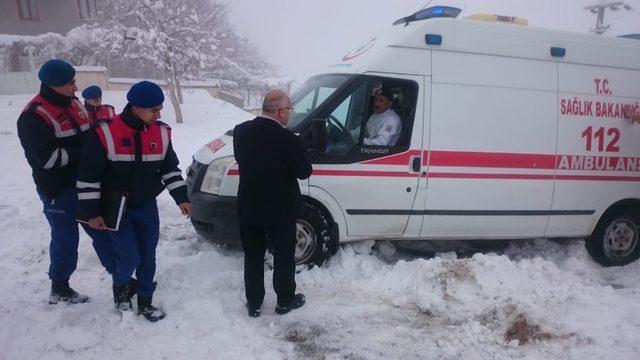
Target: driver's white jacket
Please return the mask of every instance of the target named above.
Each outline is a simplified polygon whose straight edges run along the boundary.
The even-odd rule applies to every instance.
[[[390,108],[384,112],[379,114],[375,113],[371,115],[366,125],[364,143],[366,145],[394,146],[398,140],[400,136],[402,128],[402,122],[399,116]]]

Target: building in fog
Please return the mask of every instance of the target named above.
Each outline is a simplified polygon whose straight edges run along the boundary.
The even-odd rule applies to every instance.
[[[33,44],[43,40],[43,34],[55,33],[50,35],[58,34],[65,35],[70,30],[85,23],[93,21],[97,16],[97,7],[96,0],[0,0],[0,73],[23,71],[29,71],[33,69]]]

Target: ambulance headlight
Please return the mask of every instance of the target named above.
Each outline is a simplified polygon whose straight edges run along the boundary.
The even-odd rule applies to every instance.
[[[226,173],[227,168],[235,161],[234,156],[227,156],[213,161],[209,164],[207,170],[203,179],[202,184],[200,190],[203,192],[213,194],[218,194],[223,178]]]

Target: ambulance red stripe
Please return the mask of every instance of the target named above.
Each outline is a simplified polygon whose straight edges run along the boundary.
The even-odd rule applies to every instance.
[[[532,154],[458,151],[423,151],[425,155],[430,153],[430,169],[441,167],[490,168],[520,169],[554,170],[556,166],[556,155],[548,154]],[[636,176],[571,175],[565,174],[525,174],[503,173],[464,173],[431,171],[421,176],[437,179],[487,179],[510,180],[541,180],[608,181],[639,182],[640,177]],[[416,177],[417,174],[406,171],[360,170],[315,169],[312,174],[317,176],[376,177]],[[359,163],[369,165],[400,165],[408,167],[411,157],[421,155],[421,150],[411,150],[406,152]],[[239,175],[238,169],[231,169],[227,175]]]
[[[434,166],[469,167],[508,168],[533,169],[554,169],[556,162],[556,155],[552,154],[533,154],[511,153],[485,152],[455,151],[440,151],[436,150],[422,152],[425,159],[430,154],[430,164]],[[362,162],[362,164],[373,165],[408,165],[411,157],[420,155],[422,151],[416,150],[411,150],[406,152],[389,156]]]
[[[314,169],[312,174],[319,176],[352,176],[375,177],[417,177],[418,174],[414,173],[404,172],[382,171],[371,171],[365,170],[361,171],[357,170],[338,170]]]
[[[466,167],[508,168],[531,169],[555,169],[556,159],[556,155],[552,154],[531,154],[509,153],[481,152],[451,151],[431,151],[429,162],[431,166]]]

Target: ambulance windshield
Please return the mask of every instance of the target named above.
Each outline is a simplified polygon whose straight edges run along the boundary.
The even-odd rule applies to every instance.
[[[292,93],[291,97],[293,109],[287,128],[292,129],[298,125],[313,111],[319,106],[349,79],[352,75],[338,74],[332,74],[328,75],[321,75],[310,78]]]

